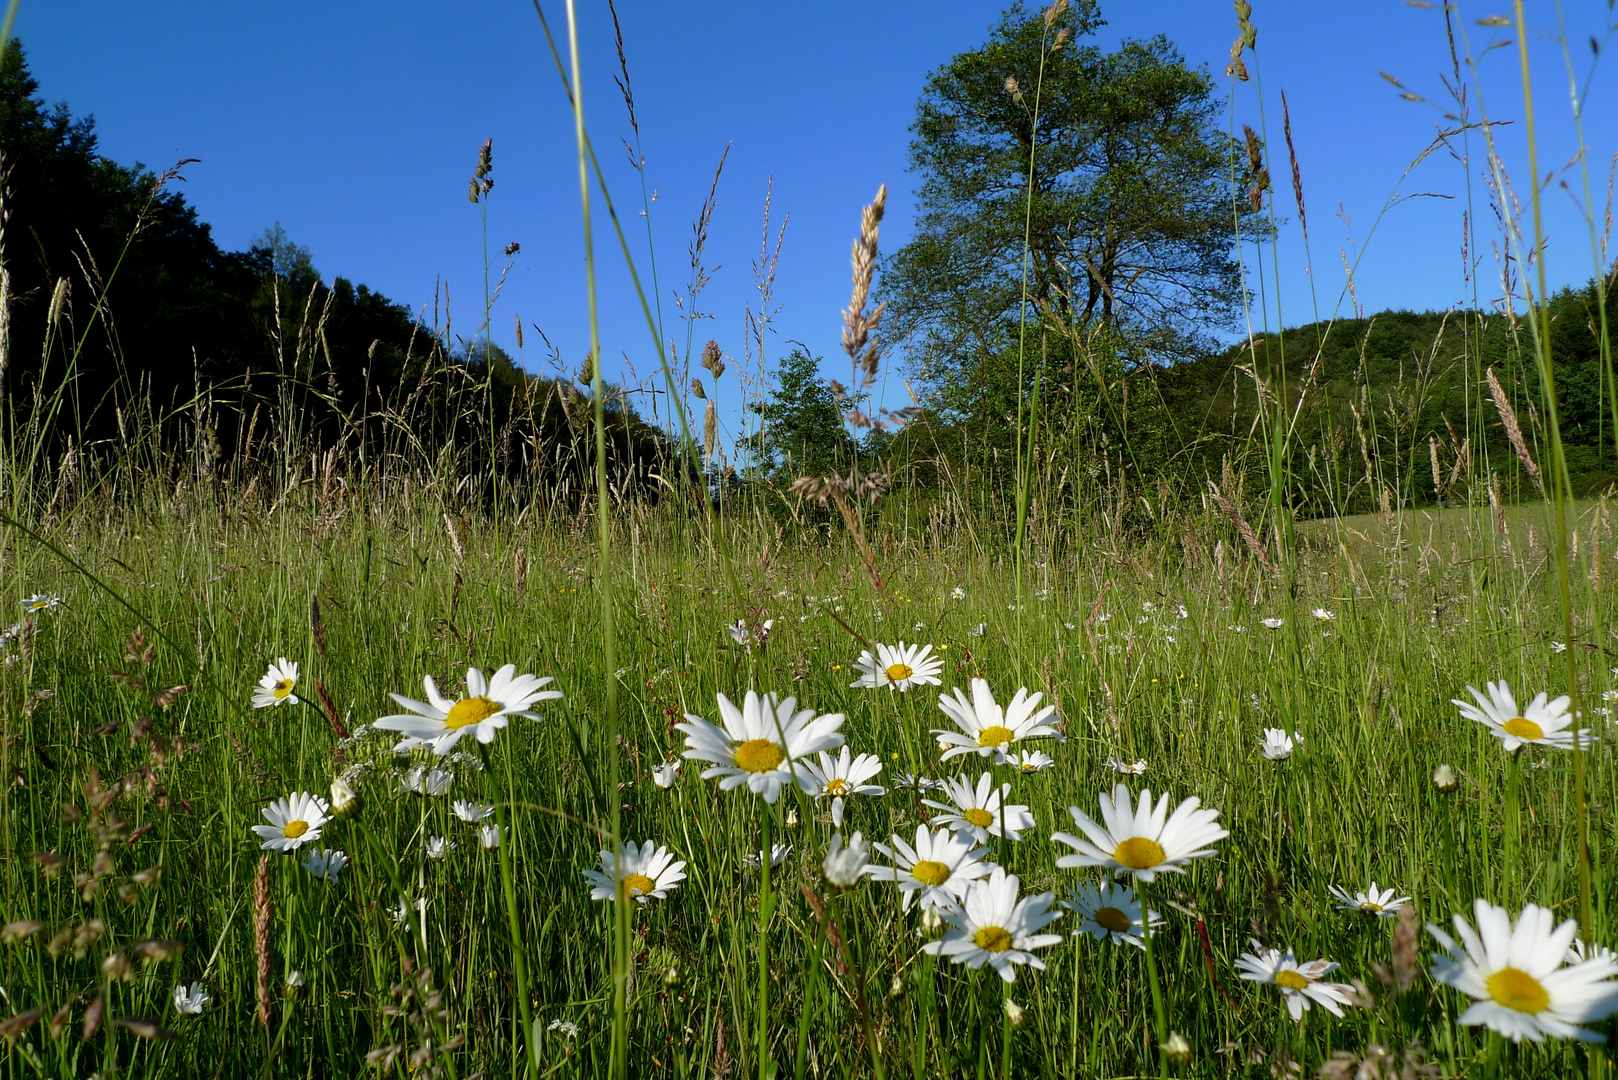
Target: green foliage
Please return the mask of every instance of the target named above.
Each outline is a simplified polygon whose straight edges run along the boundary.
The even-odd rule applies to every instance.
[[[1075,4],[1052,24],[1018,6],[1009,10],[983,46],[956,57],[930,76],[917,108],[909,161],[920,177],[916,236],[894,256],[882,283],[898,334],[914,337],[924,379],[932,387],[975,378],[976,368],[1014,346],[1022,308],[1026,224],[1029,319],[1048,317],[1082,336],[1096,327],[1125,327],[1157,359],[1189,356],[1209,331],[1230,324],[1241,300],[1232,248],[1231,142],[1218,130],[1219,108],[1207,71],[1190,69],[1166,37],[1126,42],[1112,53],[1077,41],[1103,25],[1095,2]],[[1051,47],[1061,31],[1075,36],[1058,48]]]
[[[843,412],[819,369],[820,361],[797,347],[780,360],[773,389],[765,400],[751,407],[760,418],[759,465],[768,478],[786,484],[800,476],[821,476],[846,469],[857,448],[844,427]]]

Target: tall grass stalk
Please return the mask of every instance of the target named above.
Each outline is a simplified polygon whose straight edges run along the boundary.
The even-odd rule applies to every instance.
[[[604,680],[604,711],[607,766],[606,786],[610,825],[610,844],[621,865],[623,846],[620,800],[617,796],[621,772],[616,668],[617,664],[610,492],[606,462],[606,428],[590,198],[591,184],[583,98],[577,17],[574,0],[566,0],[573,112],[577,147],[595,424],[597,521],[603,669],[608,675]],[[612,956],[613,1015],[611,1073],[615,1078],[628,1076],[628,1041],[629,899],[627,894],[613,899],[614,933]]]

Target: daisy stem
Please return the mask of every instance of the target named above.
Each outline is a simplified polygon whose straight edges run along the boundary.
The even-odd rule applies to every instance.
[[[1155,1021],[1160,1070],[1164,1078],[1168,1078],[1168,1060],[1165,1047],[1167,1035],[1165,1008],[1158,975],[1154,945],[1155,936],[1150,925],[1150,914],[1142,885],[1137,877],[1135,884],[1137,901],[1145,915],[1142,926],[1142,939],[1145,947],[1146,963]]]
[[[818,925],[809,965],[809,978],[799,1019],[799,1028],[794,1068],[794,1080],[802,1080],[806,1063],[808,1029],[812,1015],[816,1010],[820,978],[821,958],[827,931],[827,919],[823,916]]]
[[[508,778],[508,800],[496,804],[499,839],[497,847],[503,893],[511,942],[512,965],[529,1071],[534,1076],[540,1075],[539,1049],[535,1039],[525,957],[525,950],[518,912],[516,892],[513,877],[511,850],[514,840],[510,826],[510,791]],[[490,770],[488,745],[480,742],[478,747],[486,772]]]
[[[1011,984],[1002,982],[1002,1018],[1003,1031],[1000,1076],[1001,1080],[1010,1080],[1010,1065],[1013,1036],[1013,1027],[1010,1011],[1005,1007],[1011,1003],[1010,992]]]
[[[761,889],[759,909],[757,1015],[756,1039],[760,1080],[770,1080],[774,1070],[769,1059],[767,1037],[768,946],[767,937],[770,918],[773,908],[773,899],[771,891],[771,876],[773,857],[770,814],[766,812],[762,817],[763,829],[763,841],[761,865]]]
[[[1517,855],[1519,824],[1519,794],[1521,749],[1508,755],[1508,769],[1504,827],[1505,837],[1505,862],[1508,887],[1515,884],[1518,877]]]

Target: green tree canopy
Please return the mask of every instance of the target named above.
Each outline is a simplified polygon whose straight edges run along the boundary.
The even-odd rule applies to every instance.
[[[1050,25],[1019,5],[1006,12],[984,45],[952,59],[929,77],[917,107],[909,163],[920,179],[916,236],[892,258],[883,283],[896,334],[909,337],[923,375],[934,385],[954,380],[989,356],[1013,346],[1020,317],[1026,228],[1029,317],[1053,319],[1082,334],[1102,326],[1126,331],[1156,360],[1195,353],[1206,332],[1234,319],[1241,292],[1233,252],[1233,202],[1232,143],[1218,128],[1219,109],[1207,71],[1190,68],[1166,37],[1125,42],[1112,53],[1079,41],[1104,24],[1094,0],[1079,0]]]

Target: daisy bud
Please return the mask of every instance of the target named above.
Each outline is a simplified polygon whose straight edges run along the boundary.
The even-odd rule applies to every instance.
[[[1003,1010],[1008,1023],[1013,1027],[1020,1027],[1025,1019],[1025,1009],[1008,997],[1003,1000]]]
[[[286,981],[286,987],[288,991],[294,991],[305,985],[305,979],[300,970],[294,970],[288,974]]]
[[[942,933],[945,925],[944,920],[936,908],[928,907],[923,910],[920,917],[920,929],[924,937],[931,939]]]
[[[681,977],[680,972],[677,966],[670,965],[664,973],[662,977],[662,981],[665,986],[672,987],[678,985]]]
[[[1184,1036],[1177,1032],[1171,1032],[1170,1036],[1163,1044],[1163,1051],[1170,1061],[1180,1064],[1187,1062],[1191,1058],[1192,1048]]]
[[[797,828],[799,824],[799,817],[795,809],[789,809],[786,814],[785,819],[785,824],[787,828]]]
[[[1447,764],[1440,764],[1432,775],[1432,782],[1436,789],[1442,793],[1451,793],[1458,787],[1458,779],[1453,769]]]
[[[348,783],[339,778],[333,781],[330,786],[330,795],[331,809],[334,815],[340,817],[345,816],[359,809],[361,799]]]
[[[904,987],[903,979],[900,976],[896,975],[891,978],[888,994],[890,998],[897,999],[903,995]]]

